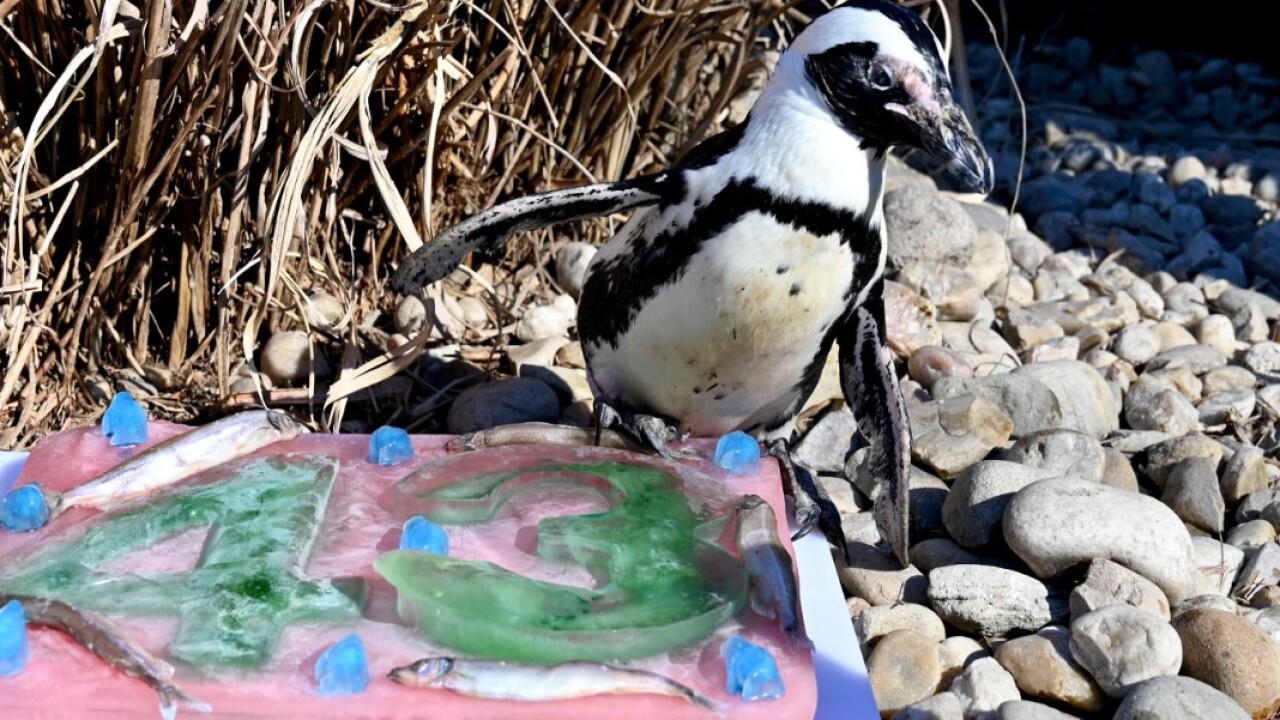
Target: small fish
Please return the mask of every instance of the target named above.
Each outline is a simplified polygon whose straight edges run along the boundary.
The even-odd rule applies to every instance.
[[[86,483],[63,493],[44,491],[51,518],[72,507],[84,506],[106,511],[136,498],[148,495],[203,471],[280,441],[290,440],[309,431],[306,427],[283,412],[267,410],[254,410],[229,416],[170,439],[141,452]]]
[[[705,709],[715,709],[711,701],[684,685],[654,673],[589,662],[569,662],[553,666],[530,665],[497,661],[474,660],[445,657],[429,657],[391,671],[387,677],[398,684],[414,687],[444,688],[466,696],[490,699],[533,701],[563,700],[603,694],[655,694],[680,698]]]
[[[798,589],[791,556],[783,546],[778,530],[776,516],[768,502],[755,495],[744,495],[738,500],[737,513],[736,544],[749,576],[751,605],[755,612],[770,619],[777,618],[782,629],[794,646],[813,647],[805,633],[800,614]]]
[[[170,681],[174,673],[173,667],[128,640],[120,629],[103,616],[76,608],[60,601],[43,598],[0,594],[0,606],[14,599],[21,603],[29,623],[58,629],[66,633],[112,668],[144,681],[156,691],[164,720],[173,720],[176,716],[178,702],[184,703],[193,710],[204,713],[212,712],[211,707],[186,693]]]

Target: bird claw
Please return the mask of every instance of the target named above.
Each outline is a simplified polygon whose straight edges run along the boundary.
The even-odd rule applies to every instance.
[[[822,531],[827,540],[840,549],[847,562],[848,558],[848,548],[839,513],[825,489],[815,479],[808,469],[794,462],[784,440],[776,439],[769,444],[768,453],[779,461],[786,488],[794,501],[798,529],[791,539],[795,541],[809,533],[815,527]]]
[[[652,450],[664,459],[673,460],[677,457],[668,446],[668,442],[677,440],[679,436],[673,424],[660,417],[639,413],[619,412],[604,402],[597,401],[595,405],[597,444],[605,430],[614,427],[620,427],[639,441],[644,446]]]

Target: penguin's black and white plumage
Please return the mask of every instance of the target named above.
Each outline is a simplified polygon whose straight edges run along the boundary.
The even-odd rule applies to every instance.
[[[829,350],[839,340],[842,388],[871,447],[871,471],[886,481],[875,511],[881,531],[901,562],[906,562],[910,433],[885,328],[883,289],[886,243],[882,206],[886,152],[897,144],[919,148],[947,161],[957,176],[977,192],[990,191],[992,164],[953,97],[938,40],[917,15],[886,0],[851,0],[818,18],[791,42],[745,122],[702,143],[677,167],[649,176],[546,193],[503,203],[442,233],[404,262],[392,281],[398,292],[409,293],[448,274],[473,250],[493,250],[514,233],[565,221],[639,209],[592,260],[579,303],[578,329],[598,405],[643,439],[662,450],[668,427],[700,436],[717,436],[740,428],[764,440],[790,437],[795,417],[816,385]]]

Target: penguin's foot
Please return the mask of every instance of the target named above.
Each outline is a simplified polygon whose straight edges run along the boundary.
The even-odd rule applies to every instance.
[[[595,404],[596,434],[597,444],[601,444],[603,433],[613,427],[621,427],[641,444],[652,450],[665,459],[671,460],[677,458],[666,443],[679,439],[679,434],[675,426],[666,420],[657,416],[628,412],[619,412],[609,405],[597,399]]]
[[[461,435],[446,443],[446,451],[453,453],[472,451],[490,448],[517,445],[547,445],[586,446],[594,443],[600,446],[642,452],[647,450],[627,435],[611,430],[597,434],[590,428],[542,423],[530,422],[499,426]]]
[[[808,469],[794,462],[785,441],[781,439],[775,439],[769,443],[768,453],[780,462],[786,492],[794,499],[798,530],[792,537],[793,541],[809,533],[816,525],[830,542],[840,549],[847,562],[849,558],[846,539],[844,535],[839,512],[825,490]]]

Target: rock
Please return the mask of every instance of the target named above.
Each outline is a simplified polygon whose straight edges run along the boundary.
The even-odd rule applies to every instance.
[[[1229,288],[1220,295],[1215,302],[1222,312],[1228,315],[1233,315],[1250,306],[1256,306],[1266,320],[1273,320],[1280,319],[1280,302],[1266,294],[1258,291],[1242,288]],[[1274,227],[1280,231],[1280,223],[1273,223],[1265,227]]]
[[[981,565],[954,565],[935,569],[930,572],[928,594],[934,608],[945,621],[964,631],[987,637],[1001,636],[1015,630],[1033,631],[1066,617],[1067,611],[1065,600],[1040,581],[1018,572],[1001,568]]]
[[[1174,390],[1162,388],[1148,376],[1143,376],[1130,390],[1125,400],[1125,417],[1131,428],[1139,430],[1152,430],[1177,435],[1183,435],[1196,428],[1199,422],[1199,415],[1194,405],[1182,394]]]
[[[1072,590],[1069,600],[1071,617],[1075,619],[1107,605],[1126,604],[1139,608],[1167,621],[1170,617],[1169,603],[1164,593],[1151,581],[1118,564],[1103,558],[1096,558],[1091,561],[1084,581]]]
[[[1256,394],[1251,390],[1232,390],[1212,394],[1203,398],[1197,409],[1202,424],[1211,426],[1223,424],[1229,422],[1242,422],[1252,416],[1256,405]]]
[[[1226,595],[1231,589],[1245,557],[1243,551],[1235,547],[1220,542],[1214,538],[1196,536],[1192,538],[1196,566],[1201,576],[1198,591],[1204,594]]]
[[[1146,451],[1147,458],[1145,472],[1158,489],[1163,490],[1174,467],[1188,458],[1209,458],[1216,468],[1223,455],[1222,446],[1212,438],[1202,435],[1189,435],[1169,439],[1150,446]]]
[[[818,475],[817,480],[833,502],[837,511],[844,515],[850,515],[871,509],[871,504],[864,498],[859,497],[851,483],[842,474],[836,475]]]
[[[582,369],[586,369],[586,363],[581,344],[577,340],[564,345],[556,351],[555,356],[556,364],[567,367]]]
[[[1009,259],[1006,254],[1003,226],[998,232],[980,227],[975,237],[973,257],[963,269],[976,283],[980,293],[989,289],[999,280],[1007,275],[1009,270]]]
[[[873,606],[860,613],[854,621],[854,627],[860,642],[865,645],[869,645],[889,633],[899,630],[911,630],[938,644],[945,639],[946,633],[941,619],[927,606],[909,603]]]
[[[548,366],[554,363],[559,351],[570,341],[562,336],[547,338],[508,348],[508,357],[517,370],[525,364]]]
[[[950,692],[943,692],[907,706],[892,718],[895,720],[964,720],[963,706],[958,696]]]
[[[1104,697],[1096,683],[1071,656],[1069,630],[1062,626],[1047,626],[1035,634],[1007,641],[996,649],[995,658],[1013,677],[1018,687],[1025,696],[1062,703],[1085,711],[1096,711],[1102,708]]]
[[[939,478],[912,466],[909,480],[910,526],[910,538],[923,538],[943,534],[944,530],[942,515],[943,505],[948,495],[948,485]]]
[[[1113,448],[1104,448],[1104,469],[1101,484],[1129,492],[1139,492],[1139,483],[1131,462],[1124,454]]]
[[[1093,191],[1085,187],[1067,182],[1053,175],[1046,175],[1023,184],[1019,210],[1028,216],[1037,217],[1049,212],[1060,211],[1077,213],[1092,200]]]
[[[408,336],[414,335],[432,322],[426,307],[421,298],[415,294],[403,296],[396,306],[393,316],[393,324],[397,331]]]
[[[1018,438],[1046,429],[1061,427],[1063,420],[1062,410],[1056,394],[1040,381],[1028,376],[1010,373],[971,379],[942,379],[933,386],[933,399],[942,399],[970,393],[976,393],[995,404],[1013,420],[1012,437]]]
[[[571,317],[561,309],[553,306],[535,306],[527,309],[516,325],[514,333],[517,338],[523,342],[527,343],[550,338],[556,338],[567,335],[569,328],[572,323]]]
[[[1269,412],[1280,415],[1280,384],[1268,384],[1256,392],[1258,402]]]
[[[935,305],[939,319],[961,321],[973,320],[979,310],[985,288],[980,288],[974,278],[961,270],[912,262],[899,272],[897,280],[929,299]]]
[[[1248,720],[1249,716],[1236,702],[1213,687],[1192,678],[1176,676],[1164,676],[1151,679],[1135,685],[1125,697],[1115,714],[1114,720]]]
[[[1249,348],[1244,357],[1244,365],[1258,377],[1265,382],[1271,383],[1280,381],[1280,343],[1268,341],[1256,344]]]
[[[476,297],[466,296],[458,299],[458,307],[461,313],[463,323],[468,327],[476,329],[482,329],[488,327],[490,323],[490,319],[486,305]]]
[[[521,377],[483,383],[469,388],[460,393],[451,406],[447,419],[448,431],[453,434],[463,434],[501,425],[525,422],[554,422],[560,414],[560,403],[554,391],[544,383],[533,378]]]
[[[1022,437],[1011,447],[1000,454],[1000,459],[1044,470],[1055,476],[1071,476],[1098,482],[1102,479],[1106,462],[1101,443],[1094,437],[1070,430],[1046,430]]]
[[[519,372],[521,377],[527,377],[539,380],[544,383],[556,393],[562,405],[568,405],[582,401],[591,402],[593,397],[585,371],[576,369],[550,366],[543,366],[528,363],[521,365]]]
[[[946,653],[955,660],[957,667],[961,668],[966,667],[979,659],[991,657],[990,653],[983,645],[973,638],[961,635],[956,635],[943,640],[942,647]]]
[[[1169,182],[1173,187],[1177,188],[1191,180],[1203,180],[1207,175],[1207,170],[1202,162],[1196,157],[1192,155],[1185,155],[1176,160],[1169,171]]]
[[[1133,325],[1125,328],[1114,338],[1111,349],[1120,357],[1137,366],[1141,366],[1152,359],[1159,353],[1161,345],[1159,337],[1151,327],[1140,325]]]
[[[1027,361],[1032,363],[1047,362],[1058,360],[1075,360],[1079,357],[1080,340],[1074,336],[1067,336],[1047,341],[1032,349],[1027,356]]]
[[[1049,388],[1058,399],[1062,415],[1061,429],[1073,430],[1098,438],[1106,437],[1119,428],[1119,408],[1105,381],[1096,370],[1083,362],[1062,360],[1021,366],[1014,371],[1014,375],[1033,378]]]
[[[1252,198],[1245,196],[1221,194],[1211,196],[1203,200],[1199,205],[1209,224],[1227,227],[1254,226],[1262,216],[1262,210]]]
[[[995,660],[987,657],[973,662],[958,676],[952,682],[950,691],[960,699],[966,718],[974,718],[983,717],[995,712],[1003,703],[1021,699],[1014,678]]]
[[[937,691],[942,679],[942,669],[939,659],[939,647],[936,641],[910,630],[897,630],[882,638],[867,662],[869,680],[882,718],[890,718],[902,708],[931,696]]]
[[[1175,323],[1169,322],[1158,322],[1153,329],[1161,339],[1161,353],[1180,347],[1195,345],[1196,341],[1193,335],[1185,328]]]
[[[1280,501],[1280,489],[1273,489],[1269,488],[1247,494],[1241,501],[1236,510],[1236,520],[1241,523],[1262,517],[1262,511],[1269,505]]]
[[[917,186],[898,189],[886,193],[883,206],[887,231],[890,236],[898,238],[888,250],[888,262],[891,268],[902,268],[913,262],[936,266],[963,267],[973,257],[977,226],[961,204],[931,189]]]
[[[1175,618],[1187,612],[1197,609],[1214,609],[1232,613],[1236,612],[1236,603],[1229,598],[1218,594],[1204,594],[1194,596],[1180,603],[1174,607],[1172,614]]]
[[[1273,525],[1266,520],[1260,518],[1241,523],[1233,528],[1227,536],[1226,542],[1233,547],[1244,549],[1259,547],[1277,539],[1277,534]]]
[[[1007,308],[1007,318],[1003,324],[1004,336],[1019,353],[1029,351],[1050,340],[1063,337],[1064,329],[1053,318],[1041,311],[1029,309]],[[1039,299],[1043,300],[1041,293],[1037,293]]]
[[[828,412],[812,426],[793,452],[793,458],[812,471],[822,473],[838,473],[844,470],[846,457],[852,446],[852,440],[857,431],[856,419],[845,406]]]
[[[1004,702],[1000,707],[995,716],[995,720],[1072,720],[1076,717],[1044,704],[1025,700]]]
[[[1201,380],[1185,366],[1171,369],[1152,370],[1142,374],[1141,379],[1153,381],[1157,386],[1177,392],[1193,403],[1201,399],[1203,384]]]
[[[318,377],[328,377],[332,372],[321,347],[312,344],[308,333],[299,331],[276,331],[268,340],[261,353],[260,366],[263,373],[278,387],[306,381],[312,372]]]
[[[557,283],[561,289],[574,298],[579,297],[584,283],[587,269],[597,252],[597,248],[589,243],[576,241],[567,243],[558,250],[555,257],[555,271]]]
[[[1003,523],[1004,536],[1011,549],[1041,578],[1051,578],[1076,565],[1099,557],[1112,559],[1151,580],[1162,589],[1171,602],[1180,601],[1191,592],[1195,572],[1190,538],[1180,519],[1168,508],[1155,499],[1073,478],[1052,478],[1033,483],[1017,493],[1007,508]]]
[[[1195,374],[1200,375],[1214,369],[1222,367],[1227,364],[1227,359],[1221,352],[1207,345],[1198,345],[1185,345],[1166,350],[1157,355],[1147,366],[1147,370],[1173,369],[1185,367]]]
[[[1206,609],[1190,610],[1174,619],[1173,625],[1182,641],[1184,655],[1183,674],[1212,686],[1233,699],[1253,717],[1269,717],[1280,705],[1280,647],[1264,632],[1248,621],[1232,613]]]
[[[958,352],[936,345],[923,346],[912,354],[908,362],[908,372],[910,377],[928,390],[940,379],[949,377],[960,378],[972,378],[974,373],[972,367]]]
[[[904,602],[923,604],[927,602],[927,580],[914,566],[902,568],[896,559],[869,544],[851,541],[848,545],[849,564],[845,566],[843,558],[838,552],[834,554],[837,560],[837,571],[843,586],[851,596],[863,598],[873,606]]]
[[[1274,586],[1280,583],[1280,545],[1272,542],[1261,545],[1250,553],[1241,567],[1236,581],[1232,589],[1233,595],[1248,601],[1257,589],[1263,586]]]
[[[951,478],[973,463],[982,459],[994,448],[1007,442],[1013,427],[1012,420],[1000,408],[978,395],[968,394],[937,401],[906,403],[913,436],[912,451],[913,459],[929,468],[944,478]]]
[[[1236,313],[1232,318],[1232,322],[1235,333],[1237,339],[1247,343],[1256,343],[1267,340],[1269,332],[1268,323],[1262,312],[1256,305],[1250,304]]]
[[[941,343],[941,334],[936,320],[937,311],[932,302],[907,286],[891,281],[885,281],[886,331],[890,346],[901,359],[906,359],[923,347]]]
[[[1059,474],[1052,471],[1006,461],[980,461],[967,469],[953,482],[951,490],[942,506],[942,519],[947,531],[956,542],[965,548],[982,548],[1002,540],[1001,525],[1005,509],[1017,491],[1035,481]]]
[[[1155,431],[1140,431],[1123,429],[1116,432],[1105,441],[1108,449],[1113,449],[1126,454],[1144,453],[1147,449],[1167,441],[1177,439],[1166,433]]]
[[[1071,625],[1070,649],[1073,657],[1095,680],[1108,696],[1120,698],[1134,685],[1154,677],[1177,674],[1183,660],[1179,635],[1166,621],[1130,605],[1119,604],[1104,607],[1077,618]]]
[[[1199,343],[1213,348],[1225,357],[1230,357],[1234,355],[1237,345],[1234,326],[1230,318],[1222,315],[1210,314],[1201,320],[1198,324],[1196,334]]]
[[[1171,473],[1161,498],[1183,521],[1208,532],[1222,532],[1225,507],[1216,471],[1217,463],[1207,458],[1189,458],[1176,465]]]
[[[1209,394],[1241,390],[1253,391],[1257,384],[1257,378],[1248,370],[1242,367],[1234,365],[1228,365],[1205,374],[1203,378],[1203,392]]]
[[[1259,609],[1265,609],[1273,607],[1280,606],[1280,587],[1274,586],[1265,586],[1261,588],[1251,596],[1249,601],[1251,607]]]
[[[345,307],[337,297],[327,291],[314,291],[308,295],[305,305],[305,312],[308,324],[315,327],[326,328],[331,328],[337,325],[345,316]]]
[[[934,569],[940,567],[965,564],[990,565],[1000,567],[1007,567],[1009,563],[1000,558],[980,556],[965,549],[950,538],[929,538],[918,542],[910,548],[910,563],[926,575]]]

